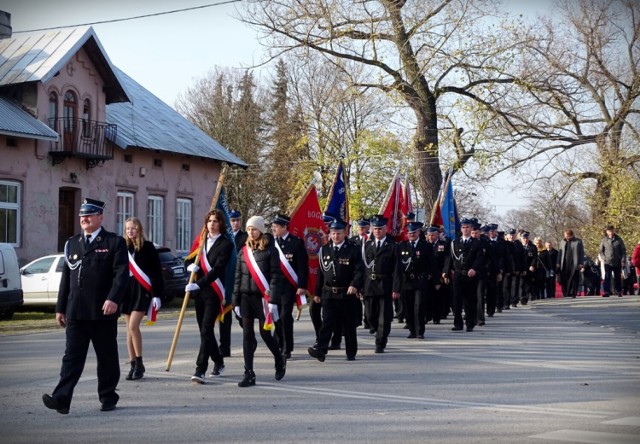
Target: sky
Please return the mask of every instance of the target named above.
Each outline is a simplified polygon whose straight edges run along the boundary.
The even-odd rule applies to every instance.
[[[167,104],[173,107],[179,95],[187,90],[194,82],[216,66],[238,68],[254,66],[263,61],[265,52],[255,31],[234,17],[234,12],[240,3],[232,0],[48,0],[0,0],[0,9],[10,13],[14,33],[57,26],[79,25],[202,6],[213,5],[204,8],[131,20],[92,25],[111,62]],[[509,209],[521,207],[526,200],[523,190],[512,188],[513,177],[508,174],[496,182],[497,189],[487,188],[489,204],[494,206],[498,213],[503,213]],[[544,11],[552,0],[507,0],[507,4],[528,15]]]

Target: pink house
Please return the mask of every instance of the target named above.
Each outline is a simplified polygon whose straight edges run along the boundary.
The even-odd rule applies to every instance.
[[[22,264],[45,254],[61,251],[67,238],[80,231],[78,209],[83,198],[92,197],[106,202],[104,224],[107,229],[121,234],[124,220],[131,216],[140,217],[149,240],[180,252],[188,250],[208,208],[223,162],[243,168],[247,165],[125,74],[112,65],[92,28],[83,27],[18,36],[0,41],[0,241],[13,244]]]

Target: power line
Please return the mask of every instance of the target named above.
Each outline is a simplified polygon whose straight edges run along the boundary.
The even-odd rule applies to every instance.
[[[240,2],[243,0],[227,0],[221,2],[198,6],[167,11],[136,16],[107,20],[83,23],[81,24],[59,26],[36,29],[17,31],[13,31],[14,34],[22,33],[46,31],[73,27],[88,26],[111,23],[134,20],[144,18],[159,16],[194,10],[202,9]]]

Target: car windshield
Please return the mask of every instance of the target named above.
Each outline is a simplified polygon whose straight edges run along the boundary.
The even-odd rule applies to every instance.
[[[158,250],[159,258],[160,262],[163,263],[169,262],[173,262],[178,258],[169,250]]]

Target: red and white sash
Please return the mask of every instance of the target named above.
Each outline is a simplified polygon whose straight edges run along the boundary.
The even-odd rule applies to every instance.
[[[224,313],[225,297],[225,289],[223,284],[219,277],[215,281],[210,284],[211,287],[217,295],[219,299],[220,303],[220,313]],[[200,267],[206,276],[212,269],[212,267],[208,260],[207,254],[204,250],[200,255]]]
[[[264,329],[267,330],[272,330],[274,327],[273,320],[268,306],[269,302],[269,295],[270,287],[268,282],[262,271],[258,266],[256,262],[252,250],[251,253],[246,245],[243,248],[243,256],[247,267],[253,279],[263,296],[262,300],[263,312],[265,316]]]
[[[152,287],[151,280],[147,274],[138,266],[131,252],[128,252],[129,260],[129,270],[131,275],[135,277],[138,283],[150,294],[152,293]]]
[[[284,275],[294,288],[298,289],[299,288],[298,284],[299,280],[298,279],[297,274],[284,254],[278,242],[276,240],[275,245],[279,254],[280,263],[280,267]],[[307,303],[305,295],[300,295],[296,293],[295,297],[295,301],[298,309]]]

